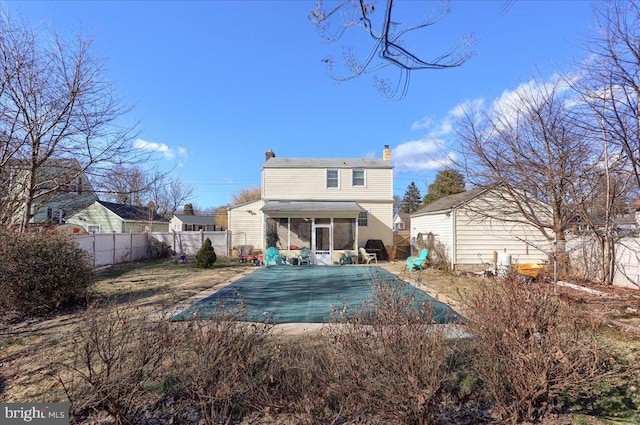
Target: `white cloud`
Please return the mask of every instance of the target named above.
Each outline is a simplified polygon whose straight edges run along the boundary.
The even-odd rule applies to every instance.
[[[179,159],[179,166],[182,166],[188,155],[187,149],[183,147],[179,147],[176,149],[172,149],[167,145],[163,143],[150,142],[142,139],[136,139],[133,146],[137,149],[153,152],[159,153],[166,159],[173,159],[177,156]]]
[[[435,139],[422,139],[404,142],[392,149],[392,160],[397,171],[412,171],[416,172],[436,170],[450,164],[455,157],[454,153],[450,152],[445,154],[442,150],[442,142]]]
[[[430,127],[432,123],[432,118],[428,116],[427,116],[414,122],[411,127],[413,131]]]

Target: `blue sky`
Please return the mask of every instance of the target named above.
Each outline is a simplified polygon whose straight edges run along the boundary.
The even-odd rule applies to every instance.
[[[378,93],[369,74],[341,84],[328,77],[323,60],[328,55],[339,56],[341,43],[331,46],[324,44],[307,18],[316,1],[22,1],[0,0],[0,10],[7,15],[26,17],[33,26],[45,25],[64,35],[78,32],[95,37],[95,52],[104,59],[119,96],[134,108],[127,119],[140,122],[138,148],[157,150],[157,167],[169,170],[194,188],[193,202],[199,209],[226,205],[234,192],[260,185],[260,169],[266,150],[271,149],[280,157],[381,157],[384,145],[390,145],[395,168],[394,193],[400,197],[414,180],[424,196],[441,165],[425,154],[434,141],[452,141],[451,116],[459,105],[472,101],[492,102],[536,77],[552,78],[556,72],[571,72],[585,57],[585,41],[593,30],[592,1],[452,1],[450,13],[440,23],[421,32],[420,47],[451,44],[467,34],[475,35],[474,56],[459,69],[412,72],[408,94],[402,100],[389,100]],[[416,16],[425,2],[399,1],[401,16]],[[361,42],[358,51],[367,52]]]

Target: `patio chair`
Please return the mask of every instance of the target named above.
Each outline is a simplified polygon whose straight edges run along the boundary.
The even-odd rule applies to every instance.
[[[277,266],[280,258],[277,248],[272,246],[272,247],[267,248],[266,254],[264,258],[264,265],[268,265],[272,264]]]
[[[364,264],[365,260],[367,264],[370,264],[371,260],[375,260],[376,264],[378,262],[377,259],[377,254],[375,253],[369,253],[364,249],[366,248],[359,248],[360,255],[362,256],[362,260]]]
[[[352,261],[351,253],[347,251],[347,252],[344,253],[344,256],[339,259],[339,265],[348,264],[353,264],[353,259]]]
[[[419,256],[412,256],[407,258],[404,268],[409,267],[409,272],[413,271],[414,269],[418,269],[423,270],[423,264],[426,260],[428,255],[428,249],[424,248],[421,251]]]
[[[305,263],[308,265],[312,264],[311,263],[311,257],[310,250],[307,248],[301,248],[301,253],[298,257],[298,265],[301,265]]]

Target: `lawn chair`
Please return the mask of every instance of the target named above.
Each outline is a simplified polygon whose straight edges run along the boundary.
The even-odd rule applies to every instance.
[[[409,272],[413,271],[414,269],[418,269],[423,270],[423,264],[426,260],[428,255],[428,251],[425,247],[421,251],[419,256],[412,256],[407,258],[404,268],[409,267]]]
[[[364,249],[366,248],[359,248],[360,255],[362,256],[362,260],[364,264],[365,260],[367,264],[370,264],[371,260],[375,260],[376,264],[378,262],[377,259],[377,254],[375,253],[369,253]]]
[[[307,248],[301,248],[301,253],[298,257],[298,265],[301,265],[305,263],[308,265],[312,264],[311,263],[311,257],[310,250]]]
[[[267,248],[266,255],[264,259],[264,264],[267,265],[273,264],[274,265],[278,265],[280,257],[277,248],[272,246],[272,247]]]

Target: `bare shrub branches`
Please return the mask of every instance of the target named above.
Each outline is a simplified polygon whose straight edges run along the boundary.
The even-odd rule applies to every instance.
[[[580,317],[569,306],[554,295],[549,287],[524,285],[516,276],[481,283],[478,293],[469,297],[469,331],[476,336],[474,342],[477,359],[476,366],[486,389],[492,396],[500,417],[516,421],[537,421],[552,409],[559,396],[593,385],[611,375],[610,366],[595,333],[598,324]]]

